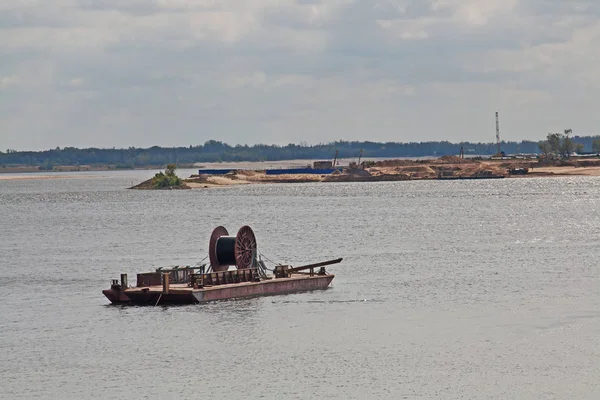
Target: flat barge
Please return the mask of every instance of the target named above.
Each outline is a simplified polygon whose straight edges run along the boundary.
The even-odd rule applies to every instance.
[[[263,260],[257,255],[256,238],[250,226],[242,226],[236,236],[230,236],[224,227],[220,226],[213,230],[209,243],[209,265],[185,266],[170,268],[159,268],[152,272],[138,273],[135,287],[128,285],[127,274],[121,274],[121,280],[113,280],[109,289],[103,290],[103,294],[114,304],[134,305],[191,304],[238,298],[273,295],[327,289],[336,275],[326,272],[325,266],[340,263],[343,258],[296,267],[278,264],[274,268],[271,275]],[[236,266],[231,271],[229,266]]]

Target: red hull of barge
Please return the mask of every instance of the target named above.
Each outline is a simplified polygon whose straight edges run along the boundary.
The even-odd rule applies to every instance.
[[[331,274],[321,275],[294,274],[284,278],[274,278],[257,282],[244,282],[218,285],[196,289],[184,284],[171,284],[166,292],[161,285],[127,288],[124,291],[120,285],[114,285],[109,290],[103,290],[103,294],[114,304],[154,305],[159,304],[190,304],[238,298],[284,294],[327,289],[335,275]]]

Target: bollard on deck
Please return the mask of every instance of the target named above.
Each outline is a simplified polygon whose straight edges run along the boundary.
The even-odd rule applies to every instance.
[[[163,277],[162,284],[163,285],[162,292],[164,294],[168,294],[169,292],[169,285],[170,277],[169,273],[163,273]]]

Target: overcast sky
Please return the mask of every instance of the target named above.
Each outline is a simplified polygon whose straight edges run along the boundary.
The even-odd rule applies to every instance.
[[[439,140],[495,141],[494,111],[499,111],[502,140],[541,139],[549,132],[572,128],[574,134],[586,135],[600,133],[600,112],[597,107],[600,90],[600,0],[442,0],[368,1],[326,0],[0,0],[0,147],[21,150],[74,146],[78,147],[181,146],[200,144],[212,138],[233,144],[323,142],[335,140],[416,141]]]

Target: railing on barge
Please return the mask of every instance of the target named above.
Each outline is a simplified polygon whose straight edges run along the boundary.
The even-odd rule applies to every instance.
[[[256,282],[262,279],[272,279],[264,275],[264,269],[262,272],[257,267],[245,269],[239,269],[216,272],[205,273],[205,265],[195,267],[186,266],[164,269],[159,267],[155,272],[137,273],[137,287],[143,287],[176,284],[188,284],[188,286],[195,288],[201,288],[207,286],[211,286],[249,282]],[[291,274],[326,275],[325,266],[340,263],[342,258],[298,267],[293,267],[286,265],[277,265],[274,271],[275,278],[289,278]],[[123,288],[127,286],[127,274],[122,274],[121,279]],[[265,269],[263,261],[259,261],[253,265],[262,265]],[[316,268],[320,268],[318,272],[314,272]],[[301,272],[308,270],[310,272]]]
[[[169,281],[171,284],[186,283],[190,282],[190,277],[196,270],[204,272],[206,266],[202,265],[202,266],[193,267],[189,266],[178,266],[171,268],[159,268],[153,272],[137,273],[137,287],[154,286],[162,285],[163,280],[163,274],[169,274]]]
[[[192,274],[190,277],[190,286],[197,288],[201,288],[207,286],[212,286],[248,282],[255,282],[260,280],[260,277],[257,268],[250,268],[248,269],[241,269],[207,273]]]
[[[204,273],[204,266],[200,267],[185,267],[169,269],[159,269],[155,272],[137,273],[137,287],[158,286],[162,285],[164,280],[164,276],[168,274],[168,280],[170,284],[187,284],[192,287],[197,288],[201,288],[205,286],[211,286],[236,283],[251,282],[260,280],[260,276],[257,268],[241,269],[217,272]],[[198,274],[193,271],[199,270]]]

